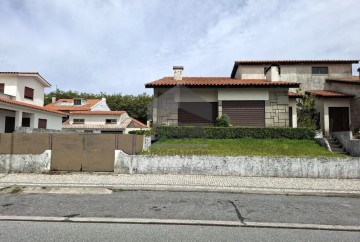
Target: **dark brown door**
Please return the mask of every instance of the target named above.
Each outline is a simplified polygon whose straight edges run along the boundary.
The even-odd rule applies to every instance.
[[[6,116],[5,119],[5,133],[10,133],[14,132],[15,128],[15,117],[10,117]]]
[[[231,123],[233,126],[252,127],[265,127],[265,101],[223,101],[222,106],[223,113],[228,115],[231,119]]]
[[[349,108],[347,107],[329,107],[329,131],[332,132],[348,131],[350,130],[349,125]]]
[[[178,121],[179,125],[214,125],[216,117],[217,117],[217,102],[206,103],[202,102],[183,102],[182,104],[181,102],[178,111]]]
[[[292,107],[289,107],[289,127],[293,127],[292,111]]]

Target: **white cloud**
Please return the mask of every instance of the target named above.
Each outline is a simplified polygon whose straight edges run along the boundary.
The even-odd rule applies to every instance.
[[[0,4],[0,66],[3,71],[38,71],[53,85],[65,90],[69,89],[90,92],[124,93],[137,94],[145,91],[144,83],[172,74],[172,65],[185,65],[185,75],[222,76],[229,76],[235,60],[242,59],[359,59],[360,49],[358,28],[360,21],[356,7],[357,0],[338,1],[334,0],[322,1],[236,1],[190,1],[166,1],[154,0],[150,1],[84,0],[57,0],[51,1],[29,0],[25,1],[2,0]]]

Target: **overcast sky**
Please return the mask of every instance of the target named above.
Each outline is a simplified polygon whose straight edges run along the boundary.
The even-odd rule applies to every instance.
[[[288,59],[360,59],[360,4],[358,0],[290,0],[253,0],[247,1],[233,0],[181,0],[177,1],[165,0],[47,0],[0,0],[0,71],[37,71],[54,86],[46,91],[53,91],[57,87],[62,90],[75,90],[79,92],[136,94],[153,91],[144,88],[144,84],[173,74],[172,65],[184,65],[184,76],[229,76],[235,60]],[[354,75],[358,68],[354,66]]]

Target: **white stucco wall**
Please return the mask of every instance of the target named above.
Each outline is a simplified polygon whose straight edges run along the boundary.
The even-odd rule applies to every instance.
[[[251,66],[245,65],[247,66],[239,66],[237,70],[237,72],[235,76],[236,79],[265,79],[264,70],[265,65],[257,65]]]
[[[26,77],[20,76],[22,77],[19,77],[16,99],[18,101],[24,102],[37,105],[39,106],[43,106],[44,104],[44,86],[34,77]],[[24,98],[24,95],[25,87],[28,87],[34,89],[34,96],[33,100]]]
[[[101,98],[103,99],[91,108],[92,111],[110,111],[110,109],[107,104],[106,99],[107,98]]]
[[[18,80],[17,76],[9,75],[0,75],[0,83],[4,83],[5,85],[4,93],[8,95],[15,96],[16,98],[17,92],[17,86]]]
[[[223,89],[218,89],[218,100],[224,101],[227,100],[269,100],[269,89],[256,88],[248,88],[244,89],[240,88],[221,88]]]
[[[181,88],[180,91],[175,93],[175,102],[216,102],[218,101],[217,97],[218,99],[217,89],[194,88]]]
[[[108,119],[117,119],[117,124],[120,124],[123,120],[124,119],[128,117],[127,113],[125,113],[121,115],[74,115],[70,115],[69,120],[70,124],[73,124],[73,120],[76,119],[83,119],[85,120],[85,124],[105,124],[107,118]]]
[[[48,112],[29,108],[13,105],[2,103],[0,103],[0,133],[3,133],[5,128],[5,117],[7,116],[11,117],[20,118],[20,119],[15,121],[15,126],[21,126],[21,121],[23,117],[30,117],[30,128],[38,128],[38,119],[47,119],[47,129],[62,130],[62,116]]]
[[[4,75],[0,75],[0,83],[4,83],[5,84],[5,88],[4,93],[13,96],[15,96],[17,101],[19,101],[40,106],[44,106],[44,85],[40,82],[34,77],[30,76],[22,76],[3,74]],[[34,96],[33,100],[24,98],[24,96],[25,86],[34,89]]]

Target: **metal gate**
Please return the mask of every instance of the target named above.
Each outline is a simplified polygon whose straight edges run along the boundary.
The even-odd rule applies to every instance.
[[[91,172],[95,171],[100,172],[109,172],[114,170],[115,149],[116,139],[117,138],[115,134],[103,134],[90,135],[68,134],[52,134],[52,156],[51,169],[55,171],[84,171]]]

